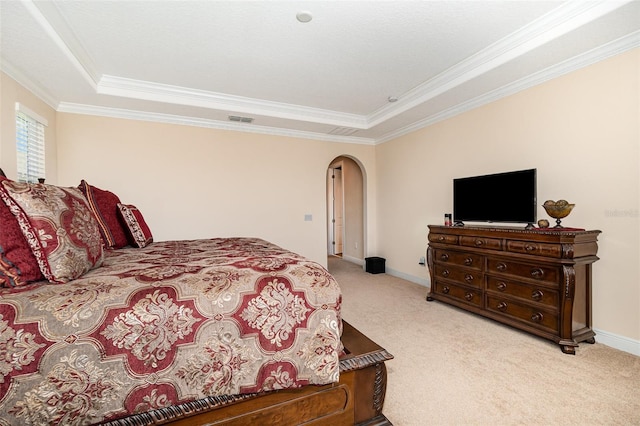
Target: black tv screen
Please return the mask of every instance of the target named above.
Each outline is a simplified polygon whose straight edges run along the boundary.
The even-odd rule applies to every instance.
[[[532,224],[536,222],[537,211],[536,194],[536,169],[523,170],[501,173],[478,176],[459,178],[453,180],[453,218],[455,223],[459,225],[465,222],[486,222],[525,223]]]

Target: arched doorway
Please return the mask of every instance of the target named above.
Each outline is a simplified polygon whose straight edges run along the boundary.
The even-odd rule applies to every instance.
[[[361,166],[355,159],[345,156],[339,156],[330,163],[327,172],[327,226],[328,244],[327,249],[328,255],[339,256],[346,260],[360,264],[364,263],[365,243],[365,179],[365,175]]]

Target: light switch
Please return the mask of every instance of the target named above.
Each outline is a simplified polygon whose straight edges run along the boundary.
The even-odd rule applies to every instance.
[[[312,214],[305,214],[304,219],[304,221],[312,221]]]

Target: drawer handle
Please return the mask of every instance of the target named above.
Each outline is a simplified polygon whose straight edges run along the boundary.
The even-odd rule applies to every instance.
[[[496,268],[497,270],[502,272],[506,270],[507,269],[507,265],[505,263],[501,262],[497,264]]]
[[[464,263],[467,267],[468,266],[472,265],[473,261],[473,259],[469,257],[467,257],[466,259],[465,257]]]
[[[466,274],[464,278],[464,280],[468,283],[472,283],[474,279],[474,276],[470,274]]]
[[[536,290],[532,291],[532,296],[531,294],[532,299],[536,300],[537,301],[541,300],[544,294],[541,290]]]
[[[449,270],[445,270],[442,272],[442,276],[446,278],[446,276],[447,278],[450,274]]]
[[[538,279],[542,279],[544,276],[544,271],[540,268],[535,268],[530,271],[532,277]]]
[[[542,321],[544,318],[543,314],[539,312],[537,312],[531,316],[531,321],[538,323]]]
[[[438,239],[438,241],[444,241],[445,239],[445,237],[443,236],[439,236]]]
[[[482,246],[484,243],[484,241],[479,239],[476,239],[475,241],[475,245],[478,247]]]
[[[499,282],[497,285],[497,289],[500,291],[505,291],[507,287],[506,283],[504,282]]]
[[[442,253],[440,257],[442,261],[448,261],[449,257],[449,255],[445,253]]]
[[[464,296],[467,301],[471,301],[473,298],[473,293],[468,292],[464,294],[466,295]]]
[[[525,251],[529,252],[534,251],[536,250],[536,246],[531,244],[526,244],[525,247]]]
[[[507,307],[507,303],[505,302],[501,302],[497,305],[497,309],[501,311],[506,311]]]
[[[448,286],[444,286],[442,290],[443,294],[448,294],[450,292],[450,288]]]

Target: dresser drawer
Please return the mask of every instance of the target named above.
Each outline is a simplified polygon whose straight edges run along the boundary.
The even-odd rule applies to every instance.
[[[481,290],[464,287],[449,283],[445,283],[441,281],[437,281],[432,285],[431,292],[433,293],[457,300],[461,302],[479,307],[483,307],[483,298]]]
[[[490,238],[477,236],[460,236],[460,245],[464,246],[473,247],[481,249],[498,250],[502,250],[503,243],[501,239]]]
[[[556,258],[562,258],[562,248],[560,244],[554,244],[542,243],[531,241],[526,241],[508,240],[506,250],[515,253],[522,253],[526,254]]]
[[[435,264],[435,273],[434,275],[436,279],[441,278],[457,282],[463,284],[479,288],[483,288],[483,276],[482,272],[473,270],[467,270],[462,268],[449,266],[450,265]]]
[[[508,274],[523,278],[535,280],[557,286],[561,277],[561,273],[558,267],[523,263],[507,260],[509,259],[497,259],[487,258],[487,273],[496,274]]]
[[[486,289],[491,292],[508,295],[523,299],[523,301],[534,302],[549,306],[554,312],[559,304],[559,296],[557,291],[542,287],[518,282],[498,277],[489,276],[487,279],[487,285]]]
[[[484,256],[462,252],[440,249],[436,249],[434,253],[434,261],[437,262],[463,266],[479,270],[483,269]]]
[[[515,301],[512,299],[502,298],[487,294],[487,302],[486,309],[490,311],[522,321],[528,325],[553,332],[557,333],[559,329],[557,313],[549,311],[533,306]]]
[[[458,236],[454,235],[442,234],[434,234],[430,233],[428,236],[428,240],[431,242],[435,243],[448,244],[457,245],[458,243]]]

